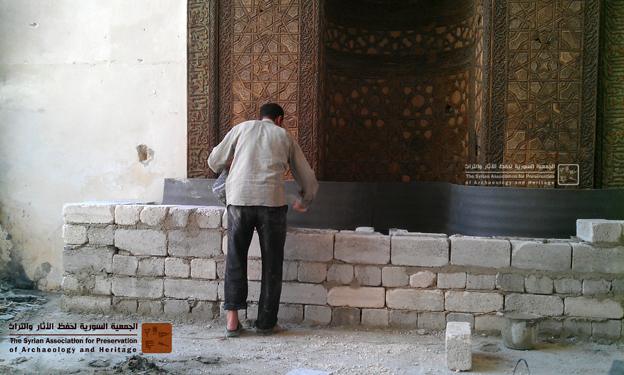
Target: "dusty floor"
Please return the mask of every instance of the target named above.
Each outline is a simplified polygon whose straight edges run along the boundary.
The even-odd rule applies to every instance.
[[[173,324],[173,354],[144,354],[157,367],[133,373],[210,374],[285,374],[296,368],[324,370],[332,374],[447,374],[454,373],[445,368],[444,337],[440,334],[421,334],[417,331],[404,331],[333,328],[317,328],[286,325],[287,330],[277,335],[269,337],[258,336],[247,330],[241,337],[226,339],[223,334],[223,325],[217,321],[189,324]],[[540,344],[538,351],[512,351],[502,345],[499,338],[474,336],[473,374],[512,374],[517,361],[522,358],[528,362],[531,374],[608,374],[613,360],[624,360],[624,344],[603,345],[594,343],[546,342]],[[130,373],[127,360],[131,355],[125,353],[87,354],[30,354],[10,353],[8,321],[0,325],[0,374],[89,374]],[[46,322],[90,322],[113,321],[123,323],[142,322],[140,317],[112,315],[84,315],[59,311],[59,295],[47,295],[49,301],[40,308],[20,317],[17,321],[35,323]],[[518,374],[529,374],[524,367],[519,366]]]

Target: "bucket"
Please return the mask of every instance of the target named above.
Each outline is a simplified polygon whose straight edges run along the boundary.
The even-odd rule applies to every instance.
[[[511,349],[522,350],[529,350],[534,348],[537,340],[539,316],[530,314],[526,314],[514,312],[504,313],[505,323],[502,332],[503,342],[505,346]]]

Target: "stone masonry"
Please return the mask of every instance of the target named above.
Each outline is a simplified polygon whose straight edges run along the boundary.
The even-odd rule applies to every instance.
[[[498,331],[502,325],[502,311],[515,311],[534,313],[547,317],[540,326],[550,334],[580,334],[615,340],[622,338],[624,283],[624,246],[620,221],[578,220],[579,236],[572,239],[527,239],[454,236],[396,231],[389,235],[371,232],[289,228],[285,248],[284,279],[280,320],[311,324],[444,329],[446,322],[465,321],[473,323],[476,331]],[[80,311],[134,313],[183,319],[211,319],[219,317],[222,300],[227,228],[222,207],[209,207],[99,203],[65,204],[63,234],[65,245],[64,251],[63,308]],[[249,252],[249,308],[242,316],[252,320],[259,295],[259,250]]]

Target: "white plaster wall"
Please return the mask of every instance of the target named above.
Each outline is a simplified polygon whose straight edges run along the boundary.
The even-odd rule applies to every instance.
[[[40,289],[53,289],[59,287],[62,271],[62,205],[67,202],[116,199],[161,200],[164,177],[186,177],[186,0],[0,0],[0,222],[11,234],[14,246],[28,277],[38,279]],[[143,143],[155,151],[153,159],[147,166],[139,162],[136,147]]]

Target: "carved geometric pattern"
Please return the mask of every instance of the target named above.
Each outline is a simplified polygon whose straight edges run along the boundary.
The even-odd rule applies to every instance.
[[[600,161],[599,166],[602,171],[599,181],[603,188],[624,187],[624,1],[606,0],[603,4],[603,21],[602,28],[599,104],[599,126],[598,141],[601,147],[597,156]]]

